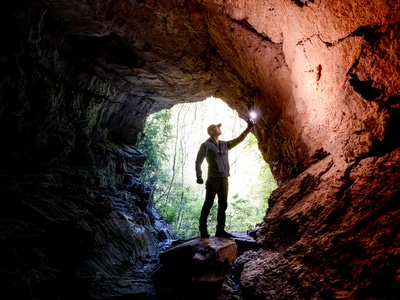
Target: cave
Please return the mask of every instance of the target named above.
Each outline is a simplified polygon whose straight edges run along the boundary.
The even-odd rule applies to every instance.
[[[0,9],[3,41],[1,49],[0,138],[1,251],[0,280],[3,294],[15,299],[163,299],[149,275],[160,266],[156,255],[169,247],[174,238],[169,226],[152,204],[152,188],[141,183],[141,174],[146,155],[135,147],[141,139],[146,118],[151,114],[179,103],[196,102],[211,96],[221,98],[245,120],[252,109],[261,116],[252,130],[264,159],[269,165],[278,185],[269,198],[268,207],[256,233],[256,248],[244,251],[236,260],[218,295],[219,299],[400,299],[400,79],[400,4],[394,0],[379,1],[173,0],[109,0],[33,1],[20,0],[9,3]]]

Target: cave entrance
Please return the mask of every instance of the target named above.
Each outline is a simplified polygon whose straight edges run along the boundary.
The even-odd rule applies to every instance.
[[[198,235],[198,222],[205,195],[205,186],[196,183],[195,160],[200,144],[208,138],[206,128],[211,124],[222,123],[222,140],[228,140],[236,137],[246,128],[247,123],[239,117],[235,111],[229,108],[227,104],[218,98],[211,97],[201,102],[179,104],[169,109],[152,114],[147,120],[144,132],[144,137],[138,147],[148,156],[143,171],[142,177],[145,183],[155,187],[154,204],[171,226],[178,238],[190,238]],[[253,134],[249,134],[244,141],[229,151],[230,168],[229,189],[226,228],[231,231],[242,231],[253,229],[263,218],[267,205],[267,200],[270,194],[277,186],[269,167],[263,159],[257,145],[257,140]],[[217,205],[214,205],[209,217],[209,229],[213,232],[215,228]],[[207,163],[203,162],[203,174],[207,174]]]

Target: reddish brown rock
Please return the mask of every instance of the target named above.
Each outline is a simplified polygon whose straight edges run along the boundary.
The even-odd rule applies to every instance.
[[[400,175],[395,171],[400,165],[400,151],[396,150],[380,158],[369,158],[347,166],[347,170],[340,170],[340,166],[333,164],[332,159],[328,157],[312,167],[292,181],[278,188],[270,198],[270,206],[264,221],[258,240],[259,245],[268,251],[263,250],[251,255],[253,259],[246,261],[241,259],[243,271],[239,280],[245,292],[260,297],[283,299],[290,294],[293,299],[303,299],[309,297],[323,298],[330,297],[337,298],[372,297],[383,298],[395,296],[399,288],[399,282],[397,278],[400,240],[398,232],[400,215],[399,202]],[[335,177],[337,173],[347,174],[340,178]],[[285,270],[280,276],[277,272],[281,269]],[[264,277],[276,280],[272,282]],[[318,169],[325,171],[318,174]]]

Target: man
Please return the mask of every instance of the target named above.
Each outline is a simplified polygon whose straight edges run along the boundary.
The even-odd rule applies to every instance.
[[[218,202],[217,225],[215,236],[228,238],[233,236],[225,230],[225,224],[226,216],[225,212],[227,208],[228,184],[229,170],[228,151],[243,141],[254,125],[253,121],[249,120],[247,128],[235,139],[228,141],[220,141],[219,136],[221,135],[220,124],[213,125],[208,126],[207,131],[210,137],[200,147],[197,156],[195,165],[197,180],[197,184],[203,184],[203,180],[201,166],[205,157],[208,164],[208,174],[206,184],[206,194],[199,221],[200,238],[208,238],[209,236],[207,229],[207,219],[214,202],[215,196],[218,195]]]

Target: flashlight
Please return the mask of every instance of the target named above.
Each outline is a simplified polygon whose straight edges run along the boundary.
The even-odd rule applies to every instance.
[[[251,124],[255,125],[255,120],[257,116],[257,115],[254,111],[250,111],[248,118],[248,120]]]

